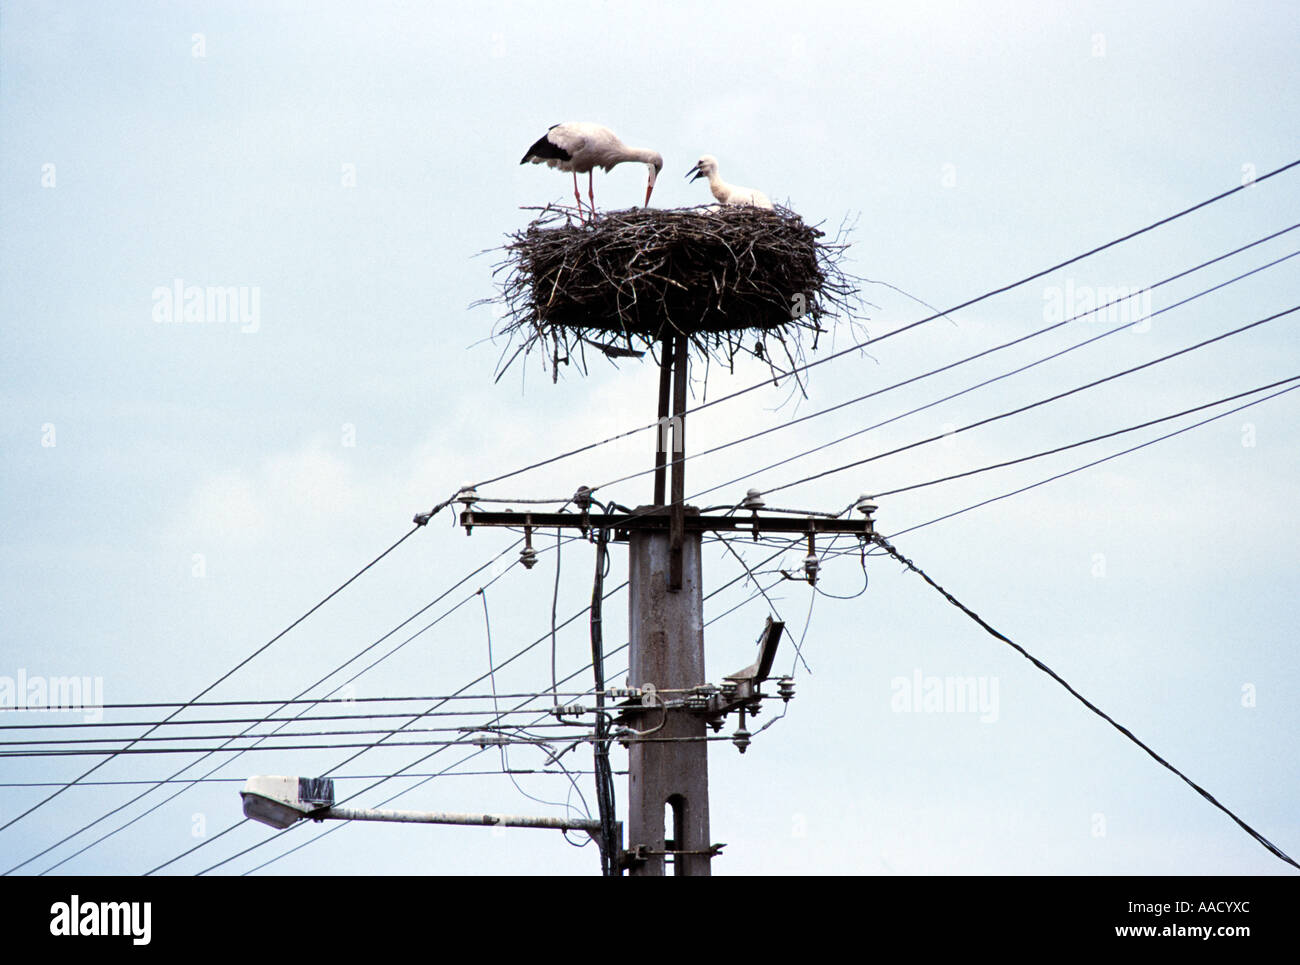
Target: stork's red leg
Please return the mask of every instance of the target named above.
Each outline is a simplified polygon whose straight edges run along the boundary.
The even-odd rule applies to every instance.
[[[592,188],[593,171],[589,171],[589,188],[590,210],[593,221],[595,217],[594,200],[594,194]]]
[[[576,171],[573,172],[575,199],[577,203],[580,220],[582,220],[582,211],[580,191],[576,177]]]

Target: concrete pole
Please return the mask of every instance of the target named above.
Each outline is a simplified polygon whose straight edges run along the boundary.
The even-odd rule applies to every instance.
[[[639,687],[652,683],[659,691],[694,687],[707,682],[704,663],[700,534],[686,533],[682,546],[682,582],[680,590],[669,591],[670,539],[667,533],[632,530],[629,542],[630,604],[630,647],[629,684]],[[703,852],[710,848],[706,724],[704,718],[680,708],[671,710],[653,709],[640,714],[632,723],[638,731],[655,730],[648,738],[701,738],[692,740],[634,741],[630,748],[628,850],[641,846],[651,851],[673,850]],[[671,873],[687,875],[710,875],[711,855],[702,853],[674,856]],[[654,876],[667,874],[664,856],[655,855],[630,869],[631,875]],[[640,507],[636,513],[653,512],[653,507]],[[669,693],[668,699],[680,699],[681,693]]]

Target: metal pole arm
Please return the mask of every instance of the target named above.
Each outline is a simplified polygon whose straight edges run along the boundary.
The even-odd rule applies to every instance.
[[[364,809],[333,807],[307,815],[314,820],[328,819],[483,826],[517,827],[580,831],[598,835],[601,830],[601,822],[597,820],[574,820],[558,818],[485,814],[469,814],[399,810]],[[616,827],[621,838],[621,822],[617,822]]]

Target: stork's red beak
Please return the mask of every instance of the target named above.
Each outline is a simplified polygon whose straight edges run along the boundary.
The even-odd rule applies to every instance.
[[[648,207],[652,191],[653,191],[654,183],[648,184],[645,199],[645,207]]]

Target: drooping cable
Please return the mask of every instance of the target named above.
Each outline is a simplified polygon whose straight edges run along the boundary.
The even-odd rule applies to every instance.
[[[998,631],[941,586],[912,561],[903,555],[885,538],[876,534],[871,538],[891,556],[918,575],[950,603],[964,613],[991,635],[1011,647],[1058,683],[1087,708],[1107,722],[1161,765],[1176,775],[1211,804],[1226,814],[1255,840],[1277,858],[1298,869],[1299,864],[1219,801],[1211,794],[1162,757],[1149,746],[1082,695],[1058,674],[1019,645]]]

